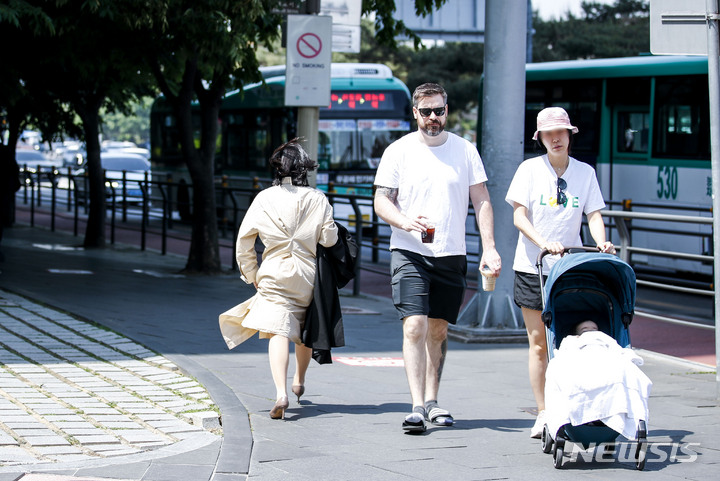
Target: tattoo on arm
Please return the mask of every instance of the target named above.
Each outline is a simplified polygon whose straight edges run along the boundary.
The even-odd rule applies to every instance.
[[[398,188],[393,188],[381,186],[378,186],[375,195],[378,196],[384,196],[388,198],[393,204],[397,204]]]

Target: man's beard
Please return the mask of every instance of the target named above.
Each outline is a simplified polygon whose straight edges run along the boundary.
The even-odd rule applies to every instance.
[[[437,122],[438,123],[426,123],[424,128],[422,129],[427,135],[432,137],[440,135],[444,131],[444,127],[441,123]]]

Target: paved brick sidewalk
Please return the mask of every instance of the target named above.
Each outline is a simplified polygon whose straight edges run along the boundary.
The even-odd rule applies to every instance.
[[[221,436],[216,408],[205,389],[195,380],[180,373],[175,365],[162,356],[112,331],[4,291],[0,290],[0,466],[46,463],[71,463],[157,451],[162,456],[162,448],[183,441],[195,448],[214,442]]]

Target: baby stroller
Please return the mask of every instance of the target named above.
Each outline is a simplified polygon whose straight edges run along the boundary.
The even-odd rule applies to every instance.
[[[580,320],[592,320],[597,324],[598,329],[616,340],[621,347],[630,347],[629,326],[633,318],[636,284],[635,273],[630,266],[615,256],[598,252],[596,248],[580,247],[569,247],[551,269],[543,287],[542,258],[549,253],[544,249],[539,255],[537,261],[543,304],[542,318],[546,327],[548,359],[553,359],[553,350],[559,348],[564,337],[571,334],[574,326]],[[611,453],[619,433],[598,420],[593,422],[575,426],[568,424],[561,426],[556,433],[551,433],[546,423],[541,436],[543,453],[552,453],[555,468],[561,468],[566,442],[576,443],[587,449],[592,445],[605,444],[605,453]],[[638,470],[644,469],[647,447],[647,430],[645,420],[639,420],[636,434],[635,463]]]

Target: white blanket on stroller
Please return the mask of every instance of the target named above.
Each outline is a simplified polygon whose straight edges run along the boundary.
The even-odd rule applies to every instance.
[[[575,426],[599,420],[628,439],[635,439],[639,419],[648,421],[648,400],[652,382],[639,368],[643,361],[632,349],[622,347],[611,337],[599,331],[590,331],[578,336],[566,336],[548,366],[546,373],[545,395],[547,424],[553,439],[561,426],[570,423]]]

